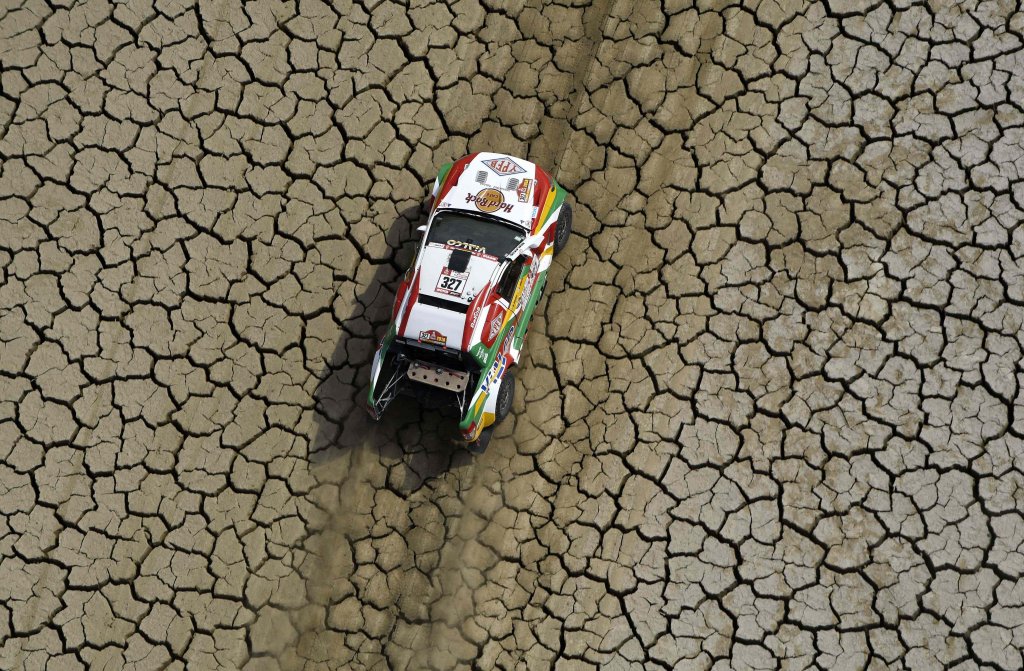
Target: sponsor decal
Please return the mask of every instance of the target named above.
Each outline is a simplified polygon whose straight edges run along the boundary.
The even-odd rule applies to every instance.
[[[428,330],[419,332],[419,340],[422,342],[426,342],[446,346],[447,338],[437,330]]]
[[[526,171],[509,157],[501,157],[484,161],[483,164],[497,174],[503,176],[513,175],[514,174],[525,173]]]
[[[487,188],[478,192],[476,195],[470,194],[466,196],[466,203],[473,203],[478,210],[487,213],[492,213],[498,211],[508,213],[512,211],[512,205],[504,202],[504,197],[501,191],[493,188]]]
[[[506,358],[503,354],[499,354],[492,365],[484,382],[481,386],[481,392],[488,393],[491,388],[501,377],[506,365]]]
[[[517,289],[510,304],[509,311],[513,313],[518,310],[522,302],[529,294],[529,292],[532,287],[532,268],[523,279]]]
[[[472,252],[475,254],[487,254],[487,248],[482,245],[475,245],[472,243],[465,243],[460,240],[451,240],[444,243],[451,249],[464,249],[468,252]]]
[[[458,240],[450,239],[445,243],[452,248],[463,249],[475,253],[485,254],[487,249],[483,246]]]
[[[497,257],[486,253],[486,248],[483,246],[452,239],[454,240],[449,240],[445,243],[432,242],[427,244],[428,247],[439,248],[451,251],[458,249],[468,251],[477,256],[492,260],[497,260]]]
[[[474,327],[477,321],[482,310],[482,303],[479,303],[475,308],[470,319],[469,324],[470,330]]]
[[[503,322],[503,314],[500,313],[491,320],[490,325],[488,336],[488,341],[493,341],[500,329]]]
[[[437,292],[458,297],[462,295],[466,285],[466,281],[469,277],[469,273],[461,273],[453,271],[448,268],[442,268],[435,290]]]
[[[535,276],[531,270],[524,285],[524,287],[521,300],[529,301],[531,294],[535,280]]]
[[[517,311],[523,302],[529,300],[533,287],[537,277],[536,270],[539,265],[539,257],[535,255],[531,260],[530,266],[526,275],[521,282],[516,291],[510,304],[509,311],[513,313]]]
[[[520,183],[516,190],[519,203],[525,203],[529,202],[529,198],[533,185],[533,180],[529,179],[523,179]]]

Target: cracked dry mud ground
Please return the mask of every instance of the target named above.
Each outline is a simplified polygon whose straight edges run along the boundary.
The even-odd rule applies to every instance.
[[[1024,411],[1021,326],[1024,319],[1024,18],[1015,2],[622,0],[593,4],[270,1],[23,1],[0,11],[0,668],[245,668],[250,669],[1021,668],[1024,639]],[[480,458],[451,447],[445,424],[414,406],[395,407],[375,426],[355,404],[437,166],[469,151],[492,149],[528,156],[551,168],[574,195],[577,233],[558,260],[529,338],[514,415]]]

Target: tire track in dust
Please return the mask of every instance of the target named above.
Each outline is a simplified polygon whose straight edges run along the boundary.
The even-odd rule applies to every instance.
[[[525,478],[509,477],[507,468],[515,453],[508,449],[512,445],[496,438],[485,455],[467,469],[467,488],[458,493],[467,511],[458,517],[442,553],[442,560],[435,573],[456,576],[463,595],[472,595],[474,581],[493,567],[493,553],[506,557],[515,556],[517,542],[511,528],[501,528],[497,534],[487,527],[500,522],[486,516],[495,491],[501,491],[505,503],[510,499],[524,499],[533,483]],[[618,1],[605,3],[600,13],[600,21],[590,25],[587,33],[592,45],[581,75],[574,79],[574,95],[573,114],[565,122],[565,130],[547,162],[559,181],[581,182],[587,177],[578,173],[579,160],[565,167],[565,157],[579,152],[584,131],[573,126],[577,114],[592,92],[587,86],[599,61],[621,60],[631,45],[619,43],[609,38],[609,22],[629,13],[630,2]],[[411,647],[421,653],[411,655],[412,663],[399,668],[444,668],[454,661],[445,651],[464,645],[458,626],[469,620],[480,605],[473,599],[460,597],[458,592],[444,601],[445,625],[430,626],[428,635],[422,636],[423,628],[416,629],[419,635]],[[708,49],[692,62],[694,76],[704,60],[719,46],[722,31],[707,32],[700,36]],[[573,452],[571,457],[563,460],[562,478],[567,475],[571,464],[579,464],[590,444],[568,442],[562,448]],[[590,216],[590,209],[614,208],[625,194],[607,190],[604,197],[608,201],[577,208],[578,216]],[[672,169],[672,162],[664,161],[652,175],[655,182],[663,184]],[[545,335],[536,332],[525,351],[551,346]],[[574,264],[566,254],[554,263],[558,267],[554,272],[564,277]],[[634,104],[628,96],[606,101],[612,111]],[[478,541],[486,532],[487,536],[504,538],[500,547],[487,546]],[[516,423],[530,420],[526,413],[516,416]],[[649,49],[663,46],[656,42]],[[530,157],[544,152],[535,150]],[[501,596],[509,596],[506,588]]]
[[[443,563],[434,567],[434,574],[458,566],[484,565],[488,558],[480,546],[470,547],[468,541],[478,534],[467,532],[466,518],[472,516],[472,500],[485,500],[502,478],[492,463],[514,443],[495,438],[487,452],[441,482],[439,477],[401,498],[392,492],[378,497],[391,472],[381,459],[382,446],[393,441],[396,432],[357,419],[355,432],[366,436],[355,446],[314,468],[317,482],[335,483],[337,494],[325,511],[327,518],[322,531],[310,540],[316,564],[307,580],[307,597],[316,607],[299,612],[297,624],[297,646],[278,659],[284,668],[302,668],[310,658],[337,661],[337,639],[327,631],[331,605],[344,600],[345,584],[355,569],[353,539],[367,539],[379,519],[405,519],[412,511],[437,510],[436,500],[458,501],[464,511],[428,514],[444,532]],[[401,638],[397,631],[404,624],[395,611],[415,610],[437,599],[436,589],[413,576],[422,571],[417,565],[417,553],[407,544],[397,568],[389,571],[386,598],[373,604],[377,609],[386,609],[390,620],[381,639]],[[573,116],[579,108],[613,7],[613,0],[593,4],[596,10],[586,22],[585,35],[590,44],[572,80]],[[409,651],[405,659],[389,658],[386,650],[360,659],[360,667],[408,668],[430,659],[416,652],[445,646],[447,636],[432,627],[424,637],[424,628],[418,625],[403,647]],[[553,161],[539,155],[536,161],[557,167],[568,149],[571,136],[571,119],[558,120],[563,127]],[[497,136],[503,126],[491,126],[469,140],[484,147],[503,143]],[[453,455],[427,454],[428,463],[420,464],[428,473],[439,473],[455,465],[439,463]],[[505,81],[510,88],[529,74],[524,72]],[[535,123],[539,126],[545,114],[541,103]],[[390,422],[399,410],[397,401],[389,412]],[[530,143],[536,147],[545,139],[540,135]],[[490,116],[500,116],[498,108]],[[465,611],[457,614],[464,621]],[[402,577],[391,582],[397,573]]]
[[[573,94],[572,113],[556,125],[562,128],[555,143],[549,143],[543,133],[531,143],[530,159],[551,170],[556,179],[560,180],[563,159],[570,148],[573,136],[573,122],[587,94],[586,87],[602,49],[606,47],[606,30],[616,6],[630,4],[624,0],[605,0],[594,4],[595,14],[585,27],[585,34],[590,46],[573,79]],[[503,503],[509,498],[519,498],[523,493],[522,488],[531,486],[526,480],[503,478],[500,460],[509,459],[516,453],[510,449],[516,441],[504,441],[496,437],[485,454],[477,458],[468,469],[468,487],[458,495],[471,511],[474,502],[485,512],[495,491],[502,491]],[[445,545],[437,572],[458,575],[460,586],[470,593],[477,572],[483,573],[491,567],[493,549],[477,542],[483,532],[474,518],[464,514],[459,516],[451,530],[451,540]],[[427,636],[414,639],[410,647],[418,652],[441,651],[461,644],[456,626],[431,627]],[[471,618],[477,605],[473,600],[456,598],[446,599],[447,622],[462,624]],[[505,547],[498,548],[503,556],[512,556],[516,542],[509,529],[502,529],[501,535],[505,540]],[[410,668],[430,668],[433,660],[429,654],[414,655],[410,658],[421,664]],[[565,273],[568,269],[566,261],[561,260],[552,271]],[[485,526],[496,522],[485,514],[478,517]],[[535,330],[532,346],[546,346],[548,343],[539,343]],[[530,342],[524,347],[525,361],[529,361]],[[515,418],[517,423],[528,419],[528,415],[520,414]],[[546,155],[544,147],[554,146],[555,150]],[[481,147],[492,146],[489,140],[480,143]]]

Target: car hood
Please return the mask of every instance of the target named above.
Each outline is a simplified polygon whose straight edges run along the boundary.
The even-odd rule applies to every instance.
[[[538,206],[546,192],[538,194],[538,178],[542,176],[542,171],[533,163],[521,158],[495,153],[474,154],[454,185],[442,194],[436,209],[453,209],[476,210],[500,219],[516,227],[527,231],[531,230],[538,213]],[[548,185],[548,178],[544,176],[543,184]]]

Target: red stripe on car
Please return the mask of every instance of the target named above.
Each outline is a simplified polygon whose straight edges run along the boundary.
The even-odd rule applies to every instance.
[[[397,335],[405,337],[405,330],[412,311],[412,307],[418,298],[419,292],[420,271],[418,269],[412,280],[409,292],[409,295],[405,310],[402,316],[401,323],[397,331]]]
[[[399,309],[400,309],[402,301],[409,287],[410,281],[402,281],[398,288],[395,298],[391,320],[393,321],[397,318]]]

